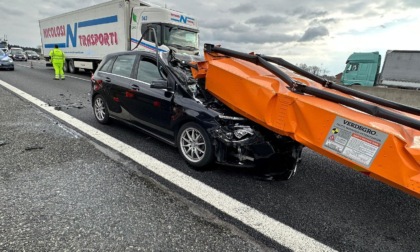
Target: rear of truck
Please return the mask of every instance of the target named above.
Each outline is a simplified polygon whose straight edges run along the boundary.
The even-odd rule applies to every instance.
[[[65,54],[68,65],[74,69],[81,68],[90,69],[94,69],[95,67],[105,55],[112,52],[127,50],[129,41],[127,38],[129,29],[125,24],[125,20],[128,19],[127,14],[127,7],[125,1],[122,0],[118,1],[112,1],[44,19],[39,21],[43,55],[49,61],[49,52],[57,45]]]
[[[415,89],[420,89],[420,51],[394,50],[388,50],[385,58],[384,63],[378,84],[384,86]]]
[[[66,56],[66,61],[64,67],[66,72],[74,73],[79,69],[95,70],[104,56],[110,53],[129,50],[166,51],[170,48],[175,51],[188,54],[198,54],[198,25],[196,19],[189,15],[173,10],[153,5],[137,0],[115,0],[45,19],[39,21],[43,56],[49,61],[49,53],[56,43]],[[157,35],[157,49],[152,31],[149,27],[154,28]],[[144,32],[144,38],[140,41]]]

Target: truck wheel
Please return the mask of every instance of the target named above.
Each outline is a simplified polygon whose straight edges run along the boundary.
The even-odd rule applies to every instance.
[[[93,103],[93,108],[95,117],[98,122],[102,124],[109,124],[110,120],[108,107],[106,102],[103,96],[99,94],[95,96]]]
[[[73,60],[69,60],[68,63],[69,72],[73,74],[78,72],[78,67],[77,69],[74,65],[74,61]]]
[[[199,125],[192,122],[190,122],[183,125],[180,129],[178,133],[177,140],[177,146],[181,155],[188,164],[195,168],[204,168],[213,162],[214,156],[214,151],[209,137],[205,130]]]
[[[68,61],[66,60],[63,65],[63,71],[68,73],[69,71]]]

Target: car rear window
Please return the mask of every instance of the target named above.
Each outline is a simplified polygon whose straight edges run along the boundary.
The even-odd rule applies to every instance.
[[[123,76],[128,77],[130,77],[133,67],[135,61],[136,55],[132,54],[128,54],[130,55],[122,55],[118,56],[116,60],[113,65],[112,70],[111,72],[114,74]]]
[[[103,64],[99,70],[99,71],[106,72],[111,72],[112,68],[112,65],[115,59],[115,57],[111,57],[113,58],[106,59],[108,60]]]

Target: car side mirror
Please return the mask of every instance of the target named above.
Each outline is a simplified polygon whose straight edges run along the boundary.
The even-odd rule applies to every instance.
[[[167,89],[168,87],[168,81],[163,79],[158,79],[160,80],[154,80],[151,82],[151,86],[150,86],[151,88],[160,89]]]

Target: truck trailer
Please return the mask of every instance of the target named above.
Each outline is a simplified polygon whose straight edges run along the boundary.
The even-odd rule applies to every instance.
[[[64,72],[76,73],[79,69],[95,70],[104,56],[109,53],[133,50],[166,51],[171,49],[180,53],[197,54],[199,49],[198,25],[196,19],[189,15],[170,9],[154,5],[138,0],[113,0],[107,2],[44,19],[39,21],[42,49],[42,54],[47,61],[47,65],[51,65],[49,54],[56,44],[65,53],[66,59],[64,66]],[[155,45],[154,37],[149,26],[156,30],[158,49]]]
[[[420,70],[420,51],[396,50],[388,50],[385,57],[381,72],[380,73],[381,56],[378,52],[352,53],[346,61],[346,66],[341,79],[342,84],[347,85],[376,86],[420,89],[420,78],[418,74]]]

